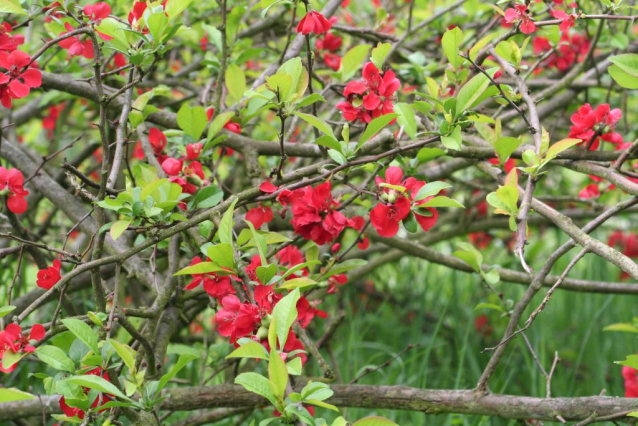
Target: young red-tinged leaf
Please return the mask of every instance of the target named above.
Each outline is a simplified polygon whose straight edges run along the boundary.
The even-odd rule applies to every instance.
[[[517,189],[517,193],[518,191],[518,174],[517,169],[514,168],[507,174],[504,185],[510,187]]]

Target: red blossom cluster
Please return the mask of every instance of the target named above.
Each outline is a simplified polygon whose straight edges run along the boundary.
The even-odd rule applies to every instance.
[[[14,28],[8,23],[4,21],[0,27],[0,50],[10,52],[16,50],[18,46],[23,44],[25,40],[23,35],[19,34],[11,34]]]
[[[586,144],[586,148],[592,150],[598,149],[600,139],[615,144],[619,145],[623,143],[623,139],[621,135],[613,131],[615,126],[622,117],[622,111],[618,108],[611,110],[609,104],[599,105],[595,110],[587,103],[579,108],[571,117],[571,127],[569,137],[581,139]]]
[[[31,345],[31,341],[35,341],[37,342],[43,339],[45,335],[45,330],[43,326],[39,324],[32,325],[29,334],[22,335],[22,329],[18,324],[12,323],[7,325],[5,329],[0,332],[0,361],[1,361],[7,351],[18,354],[18,353],[27,354],[35,351],[35,347]],[[16,363],[5,369],[2,362],[0,362],[0,372],[9,373],[16,369],[17,363]]]
[[[515,7],[507,9],[504,16],[504,22],[510,25],[513,24],[520,23],[520,29],[522,33],[526,34],[530,34],[536,31],[536,26],[531,16],[530,10],[527,6],[523,5],[515,5]]]
[[[86,34],[68,37],[58,42],[59,46],[68,51],[70,56],[82,56],[88,59],[93,59],[95,54],[93,41],[90,36]],[[91,24],[99,25],[103,19],[107,18],[111,12],[111,6],[103,1],[98,3],[85,5],[83,9],[83,14]],[[60,37],[75,30],[75,28],[68,22],[64,22],[65,31],[60,33]],[[110,40],[112,37],[97,31],[97,34],[104,40]]]
[[[320,51],[317,56],[321,57],[327,66],[335,71],[339,70],[341,63],[341,58],[338,54],[334,53],[339,50],[342,44],[342,38],[330,32],[326,32],[323,38],[317,38],[316,43],[316,48]],[[321,56],[321,51],[324,51],[323,56]]]
[[[21,171],[17,169],[7,169],[0,166],[0,196],[7,196],[7,206],[10,211],[16,214],[21,214],[25,212],[27,208],[27,202],[25,198],[29,193],[28,191],[24,189],[24,177]]]
[[[393,100],[394,102],[394,95],[401,87],[401,83],[393,71],[389,70],[381,74],[376,66],[371,61],[364,65],[362,74],[363,80],[350,81],[345,88],[343,94],[348,100],[340,102],[335,106],[341,111],[344,118],[349,121],[355,121],[359,120],[368,124],[374,118],[390,113],[394,111]]]
[[[570,36],[567,32],[561,36],[561,40],[555,51],[533,72],[537,73],[541,72],[543,68],[548,69],[554,68],[562,72],[566,72],[572,68],[574,64],[581,62],[585,59],[591,43],[586,36],[576,33]],[[547,38],[538,36],[533,39],[533,50],[535,55],[540,56],[552,50],[552,46]]]
[[[638,235],[633,233],[624,233],[621,231],[614,231],[610,236],[608,240],[608,245],[612,247],[616,247],[620,249],[622,253],[631,258],[638,258]]]
[[[375,178],[379,190],[382,203],[377,204],[370,213],[371,223],[382,237],[393,237],[399,231],[399,223],[408,217],[412,210],[412,206],[418,206],[427,202],[432,196],[418,201],[414,201],[418,192],[427,183],[411,177],[403,180],[403,170],[395,166],[390,166],[385,173],[385,180],[379,177]],[[426,207],[414,212],[415,218],[424,231],[428,231],[437,221],[438,213],[434,208]]]
[[[340,204],[332,197],[330,181],[314,187],[308,186],[293,191],[283,190],[276,199],[284,206],[290,206],[293,215],[292,224],[294,231],[306,239],[314,241],[318,246],[334,241],[347,226],[354,227],[353,222],[336,209]]]

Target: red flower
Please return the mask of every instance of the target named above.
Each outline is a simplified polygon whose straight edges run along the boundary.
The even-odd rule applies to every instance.
[[[27,209],[27,202],[24,197],[25,197],[30,193],[23,188],[24,181],[24,177],[21,171],[17,169],[7,169],[0,166],[0,195],[8,195],[7,206],[10,211],[16,214],[23,214]]]
[[[625,391],[625,397],[630,398],[638,398],[638,375],[637,377],[638,370],[627,366],[622,366],[622,375],[624,379]]]
[[[245,219],[251,222],[256,229],[259,229],[264,223],[268,223],[272,221],[274,217],[273,213],[270,207],[259,204],[258,206],[249,210],[246,214]]]
[[[42,81],[41,72],[37,69],[29,67],[26,70],[22,70],[31,63],[31,58],[27,53],[16,50],[10,53],[4,51],[0,51],[0,66],[9,72],[6,74],[0,74],[0,101],[4,107],[9,108],[12,106],[12,99],[19,99],[28,96],[31,88],[36,88],[41,86]]]
[[[102,19],[107,18],[111,12],[111,6],[104,2],[99,2],[92,5],[86,5],[83,9],[83,13],[92,21],[99,25]]]
[[[43,326],[39,324],[33,325],[28,335],[22,335],[22,328],[17,324],[11,322],[0,334],[0,371],[7,373],[12,372],[17,366],[17,362],[5,369],[2,365],[1,361],[6,351],[10,351],[14,353],[31,353],[35,351],[35,347],[30,344],[31,340],[39,341],[43,339],[45,335],[45,330]]]
[[[60,273],[61,267],[61,262],[57,259],[53,261],[53,265],[45,269],[40,270],[37,274],[37,279],[36,284],[40,287],[47,290],[51,288],[60,281],[61,277]]]
[[[404,188],[407,193],[416,184],[416,179],[412,178],[403,179],[403,172],[401,168],[395,166],[391,166],[386,170],[385,179],[378,177],[375,178],[376,183],[381,191],[381,199],[386,203],[380,203],[375,206],[370,213],[370,221],[380,235],[384,237],[393,237],[399,231],[399,223],[409,215],[411,210],[411,204],[404,194],[396,189],[383,185],[390,185]]]
[[[203,146],[201,142],[196,142],[198,143],[188,144],[186,147],[186,159],[189,160],[196,160],[199,156],[203,148]]]
[[[348,279],[346,275],[344,274],[337,274],[339,275],[334,275],[328,278],[328,284],[329,284],[327,293],[331,294],[336,293],[340,290],[338,290],[338,285],[340,286],[346,284]]]
[[[575,63],[583,61],[590,47],[590,42],[588,38],[579,34],[575,34],[571,36],[567,33],[563,33],[560,43],[557,48],[557,52],[552,54],[544,61],[543,66],[547,68],[555,68],[562,72],[569,70]],[[534,54],[539,55],[552,49],[548,39],[541,37],[536,37],[533,42]],[[535,72],[540,72],[542,68],[538,68]]]
[[[79,408],[70,406],[67,404],[64,396],[59,401],[60,408],[67,417],[77,417],[82,420],[85,416],[85,412]],[[92,403],[91,408],[96,408],[110,401],[113,397],[112,395],[100,393],[96,395],[95,399]],[[99,367],[86,372],[85,375],[94,375],[102,378],[108,381],[110,381],[108,374]],[[89,388],[83,388],[84,393],[88,395],[89,393]],[[107,410],[104,409],[99,411],[101,412]]]
[[[520,22],[520,28],[521,32],[525,34],[529,34],[533,33],[536,29],[535,25],[531,18],[529,10],[526,6],[522,5],[516,5],[515,8],[510,8],[506,10],[504,18],[505,22],[511,24],[516,22]]]
[[[481,249],[487,248],[491,242],[493,238],[491,235],[485,232],[476,232],[469,234],[469,238],[471,243]]]
[[[228,294],[236,294],[231,282],[231,276],[211,273],[209,274],[192,274],[193,280],[185,286],[185,290],[190,290],[202,285],[207,294],[219,301]],[[201,257],[194,257],[189,266],[192,266],[202,262]]]
[[[423,230],[426,232],[435,225],[438,218],[438,211],[434,208],[428,207],[426,208],[420,208],[415,210],[414,214],[417,221]],[[412,189],[411,200],[414,200],[419,191],[426,183],[422,181],[416,181]],[[425,203],[433,197],[429,197],[414,203],[415,207],[421,205]]]
[[[294,351],[304,351],[305,349],[302,342],[300,341],[291,329],[288,334],[286,341],[286,343],[283,348],[280,348],[280,354],[283,360],[287,362],[288,354]],[[303,366],[307,360],[307,354],[303,353],[299,353],[290,358],[300,358]],[[260,343],[265,347],[268,352],[270,352],[270,346],[267,338],[263,338]],[[277,345],[280,346],[278,339],[277,341]],[[275,416],[277,416],[277,412],[275,409]],[[310,412],[314,415],[314,411]]]
[[[344,118],[349,121],[354,121],[359,120],[368,123],[374,118],[393,112],[393,106],[394,94],[400,89],[401,84],[393,71],[386,71],[382,77],[376,66],[371,61],[364,66],[362,73],[363,77],[363,81],[353,81],[348,83],[345,88],[343,94],[348,99],[337,104],[336,108],[340,109]]]
[[[9,23],[5,22],[0,26],[0,50],[5,50],[10,52],[16,50],[18,46],[24,44],[24,36],[20,34],[10,34],[13,30],[12,26]]]
[[[323,58],[324,61],[327,66],[335,71],[338,71],[340,67],[341,63],[341,58],[339,55],[330,53],[324,53]]]
[[[596,198],[600,196],[600,190],[597,184],[589,184],[579,192],[578,197],[581,198],[587,199],[592,198]]]
[[[279,188],[273,184],[268,180],[260,184],[259,188],[262,192],[270,194],[276,192]]]
[[[69,55],[74,56],[82,56],[88,59],[92,59],[94,56],[94,47],[92,42],[87,36],[83,39],[73,36],[65,39],[58,42],[58,45],[64,49],[69,51]],[[60,37],[61,36],[75,30],[68,22],[64,24],[66,31],[60,33]]]
[[[162,163],[162,168],[167,175],[172,176],[176,176],[182,171],[183,165],[183,159],[176,159],[171,157],[167,157]]]
[[[575,21],[577,16],[573,14],[568,14],[562,10],[557,9],[552,11],[551,10],[551,15],[555,18],[561,20],[561,23],[559,28],[561,32],[566,32],[575,25]]]
[[[322,50],[327,50],[333,52],[338,51],[342,44],[342,37],[336,36],[332,33],[328,32],[324,36],[323,38],[317,38],[316,45],[317,49]]]
[[[324,311],[319,310],[315,307],[319,302],[314,300],[312,306],[310,303],[303,295],[298,301],[296,306],[298,313],[297,321],[302,328],[307,328],[307,327],[315,316],[322,318],[327,318],[328,314]]]
[[[297,27],[297,32],[306,35],[312,32],[316,34],[321,34],[325,33],[331,29],[332,25],[322,14],[314,11],[309,11],[299,23]]]
[[[332,242],[343,230],[349,223],[348,219],[342,214],[334,209],[340,204],[334,200],[331,193],[331,182],[326,182],[314,188],[309,186],[293,191],[287,196],[287,200],[292,204],[292,210],[293,216],[292,223],[294,231],[305,238],[314,241],[316,244],[321,245]]]
[[[585,104],[578,109],[571,117],[572,124],[569,136],[571,138],[577,138],[588,144],[587,149],[596,150],[599,145],[599,137],[608,142],[616,144],[622,143],[624,138],[619,134],[612,131],[622,116],[622,111],[618,108],[611,110],[609,104],[605,104],[598,106],[594,111],[590,104]]]
[[[239,338],[250,335],[260,320],[257,306],[247,303],[241,303],[238,297],[234,295],[227,295],[221,301],[222,308],[216,313],[215,320],[218,327],[218,331],[221,336],[230,337],[230,344],[234,343]]]
[[[148,139],[151,146],[156,155],[162,153],[167,144],[167,139],[163,132],[154,127],[149,130],[149,135]]]
[[[488,317],[485,315],[481,315],[476,317],[474,322],[475,330],[476,332],[484,337],[489,337],[493,331],[493,327],[489,323]]]
[[[254,295],[255,301],[259,308],[259,313],[260,319],[272,313],[273,309],[277,302],[283,298],[283,295],[275,293],[273,289],[274,284],[269,286],[267,285],[259,285],[255,286],[254,291]]]

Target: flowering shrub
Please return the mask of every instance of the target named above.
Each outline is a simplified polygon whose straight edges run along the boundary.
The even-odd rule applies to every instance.
[[[638,398],[638,356],[630,355],[616,367],[587,364],[587,339],[594,334],[614,293],[629,298],[638,293],[638,233],[634,227],[638,186],[638,135],[634,123],[638,70],[632,5],[618,1],[512,1],[506,4],[484,1],[262,1],[258,2],[170,0],[122,2],[5,1],[0,3],[0,117],[0,299],[0,422],[101,425],[219,424],[338,426],[388,426],[418,422],[412,414],[384,411],[392,420],[375,415],[380,408],[438,413],[491,416],[538,421],[618,421],[635,415],[635,401],[566,395],[551,399],[552,382],[573,373],[558,362],[560,354],[576,369],[605,371],[597,376],[575,371],[572,382],[555,393],[601,391],[580,386],[584,376],[609,381],[608,392]],[[598,310],[578,348],[568,347],[582,324],[575,323],[566,336],[536,329],[560,303]],[[592,305],[554,294],[565,290],[607,294]],[[428,386],[453,381],[456,388],[468,383],[472,390],[417,389],[427,375]],[[638,332],[637,322],[610,324],[607,331]],[[513,352],[511,342],[523,337],[526,343]],[[595,341],[601,353],[614,343]]]

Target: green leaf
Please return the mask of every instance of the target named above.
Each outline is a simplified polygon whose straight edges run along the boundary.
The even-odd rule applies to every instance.
[[[186,267],[174,274],[174,276],[185,275],[194,275],[198,274],[215,273],[223,270],[217,263],[211,262],[200,262],[198,264]]]
[[[450,198],[446,196],[437,196],[418,206],[421,207],[451,207],[466,208],[461,203],[456,200]]]
[[[102,377],[95,375],[83,375],[81,376],[73,376],[63,380],[65,382],[69,382],[74,384],[101,392],[113,395],[125,400],[131,400],[127,396],[120,391],[117,387]]]
[[[136,352],[129,346],[112,339],[109,339],[109,342],[113,347],[122,360],[129,370],[133,373],[136,371],[135,364],[135,360]]]
[[[269,364],[268,365],[268,371],[269,379],[273,387],[274,392],[280,399],[284,398],[286,387],[288,383],[288,374],[286,366],[284,362],[281,358],[278,351],[274,348],[271,348]]]
[[[403,126],[404,130],[412,139],[416,139],[417,130],[417,126],[416,121],[414,110],[410,104],[404,103],[398,103],[394,105],[394,111],[398,114],[397,121],[399,125]]]
[[[154,46],[161,42],[162,36],[168,25],[168,18],[164,12],[153,13],[147,16],[146,21],[149,31],[153,38]]]
[[[293,83],[292,78],[288,73],[279,72],[271,76],[266,76],[266,81],[268,89],[278,94],[279,100],[282,102],[286,101],[290,93]]]
[[[15,388],[0,388],[0,403],[4,403],[25,400],[37,398],[33,395]]]
[[[302,289],[317,284],[315,281],[307,277],[300,277],[298,278],[294,278],[287,281],[282,285],[279,286],[278,289],[285,289],[289,290],[297,288]]]
[[[614,363],[618,364],[636,369],[638,369],[638,355],[635,355],[631,354],[633,355],[628,355],[624,361],[617,361]]]
[[[480,73],[475,76],[466,83],[458,92],[455,111],[455,116],[457,117],[472,107],[475,101],[477,101],[490,84],[490,80],[484,74]],[[494,74],[495,70],[490,70],[489,73]]]
[[[158,383],[157,392],[161,392],[171,379],[175,377],[179,371],[181,371],[187,364],[196,359],[200,357],[191,353],[183,353],[179,358],[175,365],[172,367],[171,371],[166,374],[162,376]]]
[[[347,158],[339,151],[333,149],[329,149],[331,150],[328,150],[328,154],[337,164],[342,165],[346,163],[347,162]]]
[[[75,372],[75,364],[61,349],[54,346],[46,345],[48,346],[41,346],[36,349],[35,354],[40,360],[57,370],[71,372]]]
[[[340,274],[365,265],[369,262],[367,260],[359,259],[350,259],[340,263],[336,265],[324,274],[327,276]]]
[[[235,198],[231,204],[228,209],[224,214],[220,222],[218,233],[220,242],[223,243],[228,243],[232,245],[233,241],[233,234],[234,218],[233,220],[234,210],[235,206],[239,198]]]
[[[621,87],[629,89],[638,89],[638,77],[632,75],[628,73],[618,66],[614,64],[609,67],[608,71],[611,76]]]
[[[417,154],[417,158],[419,165],[427,162],[437,158],[446,154],[445,150],[438,148],[427,148],[427,147],[419,150]]]
[[[428,197],[433,196],[437,194],[444,189],[450,188],[453,186],[448,183],[440,181],[436,181],[428,183],[421,187],[416,196],[414,201],[420,201]]]
[[[499,305],[490,303],[479,303],[474,309],[475,311],[481,309],[485,309],[494,310],[503,313],[504,311],[503,307]]]
[[[399,426],[399,425],[388,419],[382,417],[374,416],[370,416],[372,417],[367,417],[356,422],[351,426]]]
[[[302,100],[296,105],[296,109],[299,109],[304,107],[309,106],[317,102],[326,102],[325,98],[321,95],[316,93],[313,93]]]
[[[175,18],[181,14],[190,4],[194,0],[168,0],[165,6],[165,11],[168,16],[171,20]]]
[[[211,261],[219,265],[219,266],[235,271],[235,262],[234,257],[233,248],[230,244],[226,243],[222,243],[215,245],[209,246],[207,249],[207,255]]]
[[[318,145],[326,147],[341,153],[342,148],[341,145],[333,136],[323,135],[316,139],[315,142]]]
[[[9,0],[0,0],[0,13],[14,14],[23,15],[27,15],[27,12],[21,7],[17,1],[16,2]]]
[[[6,306],[0,307],[0,318],[5,316],[12,312],[12,311],[16,309],[16,306],[8,305]]]
[[[496,190],[496,195],[501,202],[508,207],[509,213],[517,212],[518,210],[517,201],[518,203],[518,189],[514,187],[510,186],[502,186]]]
[[[303,400],[311,399],[316,400],[322,401],[327,399],[331,397],[334,393],[327,384],[319,382],[311,381],[302,389],[301,393]]]
[[[457,150],[457,151],[461,149],[462,144],[461,127],[456,125],[449,136],[441,136],[441,143],[448,149]]]
[[[235,379],[235,383],[242,386],[249,391],[262,396],[269,400],[273,405],[277,405],[277,400],[271,382],[265,377],[253,372],[246,372],[238,375]]]
[[[88,325],[81,320],[73,319],[62,319],[61,322],[81,341],[98,356],[100,353],[98,347],[98,337],[96,332]]]
[[[241,100],[243,95],[246,90],[246,79],[243,70],[238,66],[234,64],[230,64],[227,68],[225,74],[225,84],[228,91],[226,99],[226,104],[229,106],[233,105]]]
[[[443,36],[441,40],[442,47],[445,55],[455,71],[459,69],[462,59],[459,55],[459,50],[461,43],[463,39],[463,34],[459,26],[454,28],[446,31]]]
[[[399,115],[395,113],[393,113],[383,115],[372,120],[367,126],[365,130],[357,143],[357,150],[359,150],[363,145],[366,142],[384,128]]]
[[[330,137],[334,138],[334,135],[330,126],[330,125],[320,118],[312,115],[299,112],[295,112],[294,114],[311,125],[319,130],[323,133]]]
[[[549,147],[546,154],[546,159],[553,159],[557,157],[560,153],[568,149],[581,142],[583,140],[574,138],[570,139],[568,138],[557,142]]]
[[[259,234],[256,231],[253,224],[248,220],[243,220],[248,226],[251,232],[260,256],[261,260],[262,267],[268,266],[268,261],[266,257],[267,251],[267,245],[264,238]]]
[[[205,129],[208,121],[206,113],[203,107],[199,106],[195,107],[191,107],[184,103],[178,112],[177,117],[177,122],[180,128],[188,135],[197,141],[200,137]]]
[[[632,324],[624,323],[615,323],[617,324],[612,324],[602,329],[605,331],[616,331],[627,332],[638,333],[638,327]]]
[[[391,49],[392,45],[389,43],[378,43],[376,47],[372,49],[371,56],[371,60],[378,69],[382,69],[386,58]]]
[[[128,227],[131,223],[133,219],[129,219],[127,220],[119,220],[113,223],[110,229],[109,233],[111,237],[114,241],[117,240]]]
[[[249,342],[242,345],[231,353],[225,357],[226,359],[233,358],[247,358],[268,359],[268,355],[264,346],[259,343],[255,342]]]
[[[207,135],[207,142],[211,141],[221,130],[226,123],[236,114],[232,111],[228,111],[219,114],[214,118],[209,127]]]
[[[519,138],[509,137],[502,137],[496,140],[495,149],[497,153],[500,163],[504,164],[514,151],[519,147],[522,142]]]
[[[406,217],[402,222],[406,230],[411,233],[416,233],[418,230],[416,218],[413,212],[411,210],[408,215]]]
[[[638,54],[621,54],[609,58],[609,61],[616,65],[620,68],[626,73],[638,78]]]
[[[355,73],[361,65],[361,64],[366,57],[370,49],[370,46],[366,44],[362,44],[354,47],[347,52],[343,57],[341,63],[341,80],[346,81],[350,79]]]
[[[6,370],[7,370],[27,355],[25,354],[16,353],[10,349],[7,349],[4,353],[2,359],[2,367]]]
[[[295,375],[301,375],[302,371],[302,366],[301,359],[300,357],[296,357],[286,363],[288,374]]]
[[[299,289],[295,289],[279,301],[273,310],[272,315],[277,323],[276,332],[279,343],[279,347],[283,348],[285,346],[290,328],[297,317],[298,312],[297,311],[296,304],[300,297]],[[273,351],[275,348],[271,348]]]

